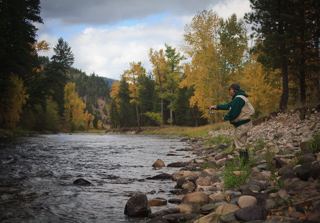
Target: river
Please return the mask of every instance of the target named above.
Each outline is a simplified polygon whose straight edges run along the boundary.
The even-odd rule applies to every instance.
[[[147,194],[148,199],[159,197],[169,199],[175,196],[170,193],[176,183],[170,180],[161,181],[145,179],[161,173],[167,173],[171,174],[180,169],[165,167],[157,170],[152,168],[152,164],[159,158],[166,164],[179,161],[189,161],[194,156],[189,152],[183,151],[171,152],[189,147],[185,142],[181,142],[179,137],[175,136],[143,135],[117,135],[95,134],[57,134],[55,135],[41,135],[0,140],[0,222],[7,222],[131,222],[146,222],[147,219],[128,218],[124,213],[125,204],[132,194],[139,192]],[[89,181],[94,185],[88,186],[73,185],[73,181],[79,178],[83,178]],[[168,208],[170,204],[164,207],[151,207],[152,212]]]

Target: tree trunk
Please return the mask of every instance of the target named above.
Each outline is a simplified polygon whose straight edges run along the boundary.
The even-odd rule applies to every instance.
[[[301,60],[300,58],[299,74],[299,78],[300,96],[300,101],[303,106],[305,105],[306,101],[306,85],[305,65],[306,61],[305,48],[305,35],[304,37],[305,31],[305,26],[304,22],[301,22],[300,29],[301,27],[300,34],[301,32],[300,41],[301,41],[300,48],[300,54]],[[304,18],[305,16],[305,11],[304,7],[300,7],[299,14],[301,18]]]
[[[136,110],[137,120],[138,128],[140,128],[140,121],[138,109],[138,105],[136,103]]]
[[[159,87],[161,99],[161,113],[162,123],[164,123],[163,110],[163,97],[162,99],[163,94],[162,85],[160,73],[159,69],[158,68],[159,83]]]
[[[305,78],[305,72],[303,68],[300,71],[299,80],[300,78],[300,101],[302,105],[305,105],[306,101],[306,91],[305,87],[306,89]]]
[[[287,105],[289,93],[288,82],[288,70],[286,57],[283,54],[281,57],[282,75],[282,92],[280,102],[280,106],[279,106],[281,111],[284,112],[287,110]]]
[[[171,124],[170,124],[172,127],[173,119],[173,113],[172,108],[173,104],[173,100],[171,98],[170,105],[171,105],[170,108],[170,114]],[[173,95],[173,89],[171,89],[171,95]]]
[[[173,112],[171,107],[170,109],[170,114],[171,124],[169,125],[172,125],[173,121]],[[173,102],[171,99],[171,102],[170,103],[172,107]]]
[[[285,112],[287,109],[287,104],[289,95],[288,78],[288,69],[286,53],[286,47],[285,42],[283,25],[283,21],[280,21],[278,31],[281,36],[280,43],[279,42],[280,48],[280,55],[282,74],[282,92],[279,107],[281,112]],[[282,6],[279,6],[279,10],[281,7]]]

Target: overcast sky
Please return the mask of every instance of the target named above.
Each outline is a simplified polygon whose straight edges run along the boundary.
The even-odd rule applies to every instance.
[[[148,54],[150,48],[158,50],[164,47],[165,43],[177,49],[183,38],[184,28],[198,12],[205,10],[213,10],[221,17],[226,19],[234,13],[237,14],[238,18],[243,18],[244,13],[251,11],[249,0],[137,0],[41,0],[41,14],[44,24],[37,25],[38,29],[37,35],[39,41],[44,40],[51,44],[51,49],[55,46],[59,37],[67,41],[73,52],[75,57],[75,62],[72,67],[80,69],[88,75],[96,72],[97,75],[119,80],[123,71],[129,68],[129,63],[141,61],[147,71],[151,70]],[[51,57],[54,54],[52,49],[48,52],[40,54]]]

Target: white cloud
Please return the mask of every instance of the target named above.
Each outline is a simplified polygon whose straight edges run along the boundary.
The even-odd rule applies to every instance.
[[[229,18],[234,12],[237,15],[238,19],[243,18],[244,14],[250,11],[251,9],[249,0],[228,0],[230,1],[226,1],[220,2],[213,7],[213,10],[221,17],[225,19]]]
[[[129,63],[141,61],[143,65],[147,70],[151,69],[148,56],[149,48],[157,49],[164,48],[164,42],[176,48],[183,38],[184,26],[189,23],[195,14],[191,16],[189,14],[179,16],[168,16],[150,24],[145,23],[132,26],[123,26],[103,28],[99,27],[87,27],[82,30],[77,30],[73,28],[63,27],[55,20],[50,20],[49,25],[53,26],[56,32],[50,31],[47,27],[39,26],[40,31],[39,40],[45,40],[50,43],[52,48],[57,44],[58,37],[62,36],[69,44],[75,56],[75,62],[73,67],[80,69],[89,75],[94,72],[98,75],[115,79],[119,79],[124,70],[129,68]],[[219,16],[226,18],[230,17],[232,13],[236,13],[238,18],[242,18],[245,12],[250,11],[249,0],[230,0],[211,6],[213,10],[217,12]],[[50,52],[43,53],[41,54],[50,57],[54,54],[51,48]]]

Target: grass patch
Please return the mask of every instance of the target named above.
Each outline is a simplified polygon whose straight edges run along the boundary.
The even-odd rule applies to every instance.
[[[217,124],[201,126],[199,127],[193,127],[173,126],[153,127],[147,127],[141,128],[144,134],[150,134],[171,135],[177,135],[189,137],[204,136],[205,136],[210,132],[208,131],[213,131],[218,130],[224,128],[230,128],[230,124],[226,123],[217,123]]]
[[[100,129],[88,129],[90,130],[83,132],[86,133],[97,133],[102,134],[106,132],[106,130]]]
[[[307,143],[307,150],[313,153],[317,153],[320,152],[320,132],[316,132],[318,133],[314,133],[312,138],[310,142]]]
[[[284,185],[284,181],[279,181],[276,175],[276,163],[274,162],[275,152],[268,150],[267,150],[264,158],[265,158],[266,161],[268,165],[268,167],[271,173],[271,177],[270,182],[271,182],[276,186],[283,187]]]
[[[233,142],[233,138],[223,136],[223,135],[220,134],[217,136],[207,140],[205,143],[205,145],[209,146],[213,144],[215,145],[228,144],[232,143]]]
[[[237,157],[235,158],[234,158],[232,162],[227,162],[226,167],[222,174],[222,178],[224,181],[224,187],[226,188],[239,187],[247,183],[250,173],[251,175],[252,168],[251,168],[249,163],[251,163],[250,160],[248,164],[244,164],[243,160],[239,160],[241,159]]]

